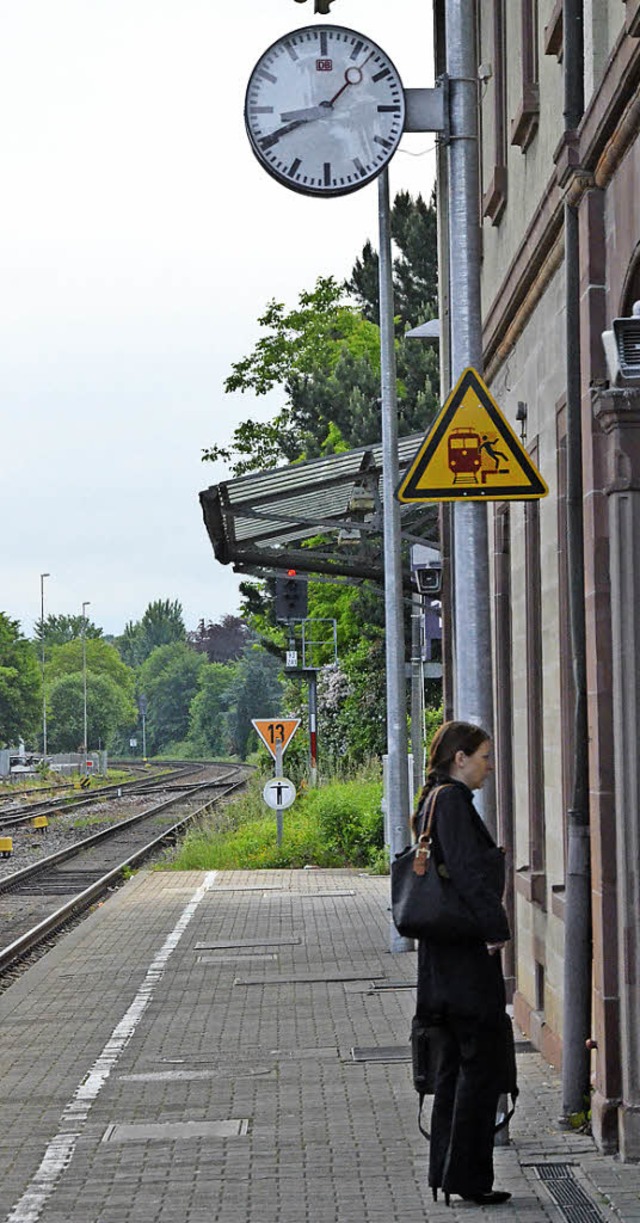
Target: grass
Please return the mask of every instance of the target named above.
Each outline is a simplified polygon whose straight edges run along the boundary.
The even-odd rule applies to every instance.
[[[357,777],[349,781],[331,782],[316,790],[303,792],[283,814],[283,843],[277,846],[275,813],[266,814],[262,793],[264,779],[253,778],[246,794],[228,804],[207,823],[189,832],[170,862],[164,863],[161,869],[190,870],[225,870],[294,869],[312,865],[320,867],[366,867],[382,874],[385,866],[382,817],[380,812],[381,782]]]

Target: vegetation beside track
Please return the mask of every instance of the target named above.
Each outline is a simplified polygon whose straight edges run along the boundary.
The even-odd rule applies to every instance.
[[[161,865],[160,869],[190,870],[197,869],[280,869],[310,866],[327,867],[360,867],[383,873],[387,868],[383,839],[383,820],[381,812],[382,783],[377,772],[368,767],[349,780],[330,780],[316,790],[301,789],[295,803],[283,813],[283,835],[281,847],[276,844],[276,813],[267,813],[262,794],[265,777],[252,777],[244,794],[228,803],[209,823],[189,832],[171,860]]]

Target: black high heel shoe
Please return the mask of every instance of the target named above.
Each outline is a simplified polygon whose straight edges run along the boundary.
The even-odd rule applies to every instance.
[[[512,1195],[507,1191],[492,1190],[492,1191],[470,1195],[461,1195],[465,1201],[471,1201],[479,1205],[485,1206],[503,1204],[510,1200]]]

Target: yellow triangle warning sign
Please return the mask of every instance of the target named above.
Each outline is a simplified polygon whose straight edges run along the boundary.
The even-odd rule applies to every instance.
[[[300,719],[290,718],[284,719],[252,719],[253,726],[274,759],[276,758],[276,744],[280,743],[284,751],[300,724]]]
[[[398,487],[396,497],[401,503],[460,500],[520,500],[542,498],[549,492],[546,484],[476,370],[467,367],[452,391]]]

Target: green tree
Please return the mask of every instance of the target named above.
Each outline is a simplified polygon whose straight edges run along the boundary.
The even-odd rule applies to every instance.
[[[140,621],[127,623],[122,635],[115,640],[123,660],[130,666],[139,667],[157,647],[177,642],[184,642],[187,636],[183,617],[183,610],[179,601],[166,599],[155,601],[149,604]]]
[[[117,732],[124,727],[132,728],[136,725],[137,711],[132,699],[108,673],[98,674],[87,671],[87,745],[89,750],[109,747]],[[48,716],[48,748],[55,752],[78,751],[83,743],[84,721],[84,677],[82,672],[60,674],[51,684],[47,694]]]
[[[197,651],[206,654],[210,663],[226,663],[239,658],[248,644],[251,635],[248,627],[239,616],[224,615],[218,623],[200,621],[197,629],[187,634],[188,643]]]
[[[256,742],[255,732],[252,726],[252,719],[276,716],[282,713],[283,689],[279,676],[281,663],[262,648],[255,646],[248,649],[237,665],[228,713],[228,729],[231,752],[244,760]]]
[[[397,328],[399,332],[435,316],[438,309],[437,227],[435,191],[428,206],[420,195],[414,200],[407,192],[400,192],[395,197],[391,214],[391,234],[398,253],[393,261],[394,301]],[[345,286],[355,299],[366,318],[379,324],[378,254],[368,240],[355,264]]]
[[[88,619],[85,620],[81,614],[75,615],[60,614],[47,616],[44,621],[44,628],[41,618],[36,621],[34,629],[34,639],[39,642],[44,638],[46,648],[59,645],[76,640],[83,636],[83,624],[84,626],[84,635],[87,639],[102,638],[103,630]]]
[[[229,664],[212,663],[200,670],[198,682],[199,686],[190,706],[189,713],[189,739],[192,743],[196,754],[223,756],[229,751],[229,741],[227,723],[227,713],[237,669],[233,663]]]
[[[174,641],[173,643],[159,646],[145,659],[138,672],[138,690],[147,697],[147,747],[150,754],[156,754],[166,748],[169,744],[184,741],[188,736],[190,706],[198,690],[199,677],[202,669],[210,665],[204,656],[194,651],[185,641]]]
[[[4,613],[0,613],[0,743],[7,746],[17,743],[19,738],[28,738],[35,731],[41,706],[41,677],[36,656],[28,641],[21,635],[19,622],[10,618]]]
[[[104,675],[111,679],[123,692],[128,699],[132,701],[135,690],[135,677],[133,671],[123,662],[117,649],[101,638],[87,639],[83,646],[82,640],[74,640],[52,648],[46,666],[46,676],[47,684],[62,677],[83,672],[83,656],[86,656],[86,670],[95,675]]]
[[[331,437],[336,430],[347,449],[380,440],[380,349],[378,321],[377,255],[368,242],[347,281],[342,287],[333,277],[319,277],[313,291],[300,294],[298,307],[288,312],[283,304],[272,301],[259,321],[264,333],[248,356],[235,363],[224,389],[261,395],[280,387],[284,405],[272,420],[261,424],[250,418],[235,429],[231,447],[214,446],[203,453],[204,460],[226,460],[234,475],[332,452]],[[394,261],[397,340],[396,351],[399,434],[425,431],[438,406],[438,356],[432,347],[403,338],[406,328],[434,315],[437,300],[435,206],[401,192],[395,199],[392,214],[392,232],[400,253]]]
[[[290,461],[319,454],[334,420],[333,401],[340,416],[338,423],[349,445],[353,430],[348,410],[349,394],[363,383],[375,398],[379,398],[379,330],[344,301],[344,291],[333,277],[320,277],[312,291],[300,293],[298,307],[287,312],[283,304],[271,300],[259,322],[266,333],[258,340],[252,353],[234,364],[225,385],[227,392],[239,390],[261,396],[280,386],[286,396],[282,409],[270,423],[259,424],[249,419],[235,430],[231,450],[216,446],[204,452],[204,459],[222,459],[232,463],[234,474],[273,466],[284,459]]]

